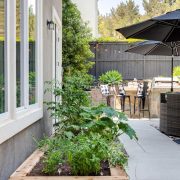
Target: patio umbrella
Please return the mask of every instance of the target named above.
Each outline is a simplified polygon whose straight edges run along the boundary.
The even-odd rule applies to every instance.
[[[165,43],[157,41],[146,41],[139,43],[131,47],[127,50],[124,52],[128,52],[135,53],[145,55],[157,55],[170,56],[172,57],[171,64],[171,91],[173,91],[173,72],[174,60],[174,56],[179,56],[180,54],[180,41],[174,42],[167,42]]]
[[[117,29],[115,30],[121,33],[126,39],[131,38],[142,39],[160,41],[165,42],[169,42],[180,41],[180,9],[174,11],[172,11],[165,14],[136,24],[129,26]]]

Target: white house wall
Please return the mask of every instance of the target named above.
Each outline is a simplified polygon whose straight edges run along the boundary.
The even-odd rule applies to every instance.
[[[7,180],[9,177],[22,162],[35,150],[36,146],[36,144],[33,138],[37,139],[37,140],[41,138],[46,134],[50,135],[52,131],[52,124],[50,120],[49,119],[49,115],[47,112],[46,107],[44,107],[44,114],[43,118],[31,125],[12,137],[1,144],[0,145],[0,180]],[[43,81],[52,80],[52,55],[53,51],[52,46],[52,31],[48,30],[47,25],[47,20],[51,20],[52,18],[52,11],[53,7],[55,8],[61,20],[62,16],[62,0],[43,0]],[[44,96],[44,100],[49,100],[53,97],[49,96]]]
[[[82,19],[86,22],[88,22],[88,26],[90,27],[92,31],[93,37],[98,37],[98,0],[72,0],[72,2],[76,4],[78,8],[81,13],[81,15]]]

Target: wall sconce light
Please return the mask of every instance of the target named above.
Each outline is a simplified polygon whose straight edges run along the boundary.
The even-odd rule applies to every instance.
[[[55,24],[52,20],[48,21],[50,20],[47,20],[47,26],[49,30],[54,30],[55,26]]]

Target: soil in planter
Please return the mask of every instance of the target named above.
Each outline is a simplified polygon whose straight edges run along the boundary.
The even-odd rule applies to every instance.
[[[43,158],[40,159],[40,160],[33,169],[28,175],[29,176],[47,176],[49,175],[42,172],[44,166],[43,165]],[[100,174],[89,174],[89,176],[111,176],[109,165],[108,161],[103,161],[101,164],[101,170]],[[53,176],[72,176],[71,170],[68,164],[64,164],[62,165],[58,168],[62,170],[60,171],[62,172],[58,173],[58,169],[57,168],[57,173]]]

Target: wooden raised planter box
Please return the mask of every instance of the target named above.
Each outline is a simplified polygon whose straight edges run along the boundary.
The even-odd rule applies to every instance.
[[[36,150],[16,171],[12,174],[9,180],[127,180],[129,179],[127,175],[124,175],[125,173],[122,169],[118,168],[111,168],[111,176],[28,176],[28,175],[39,161],[40,161],[40,159],[44,154],[42,151],[38,150]]]

